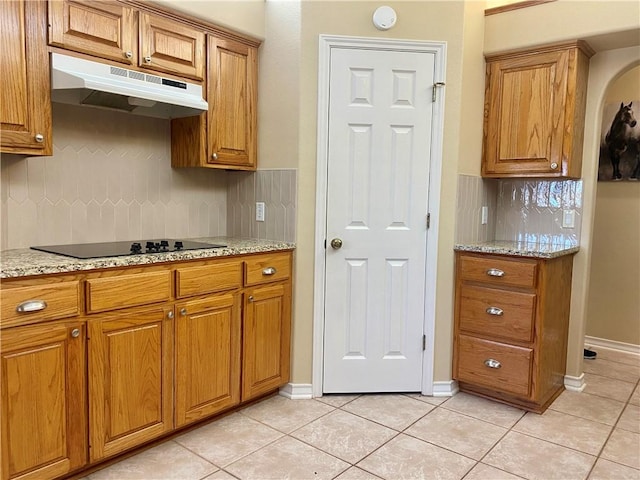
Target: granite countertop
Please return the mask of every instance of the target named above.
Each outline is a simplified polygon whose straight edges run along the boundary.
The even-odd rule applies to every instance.
[[[79,259],[27,249],[21,249],[5,250],[0,252],[0,278],[14,278],[27,276],[85,271],[107,268],[113,268],[169,262],[220,257],[294,249],[296,244],[286,242],[228,237],[208,237],[191,239],[207,243],[227,245],[223,248],[194,250],[178,252],[173,252],[88,259]]]
[[[579,251],[579,246],[570,246],[547,244],[507,241],[492,241],[486,242],[455,244],[453,250],[461,251],[508,255],[525,257],[544,258],[554,258],[575,253]]]

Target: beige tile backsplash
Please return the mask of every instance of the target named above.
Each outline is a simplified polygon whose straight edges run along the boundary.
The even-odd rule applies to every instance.
[[[485,179],[476,176],[458,175],[458,193],[456,215],[456,243],[462,243],[492,240],[503,240],[571,246],[579,246],[582,214],[582,180],[500,179]],[[575,224],[573,228],[562,228],[562,216],[565,209],[575,210]],[[489,224],[480,226],[480,212],[483,205],[489,206]]]
[[[0,161],[0,245],[2,249],[27,247],[35,245],[94,242],[154,238],[191,238],[205,236],[231,235],[292,241],[295,237],[296,170],[269,170],[247,173],[200,169],[172,169],[170,165],[170,125],[168,120],[133,116],[116,112],[58,104],[53,104],[54,155],[50,157],[27,157],[3,154]],[[266,222],[255,222],[255,201],[265,201],[266,207]]]

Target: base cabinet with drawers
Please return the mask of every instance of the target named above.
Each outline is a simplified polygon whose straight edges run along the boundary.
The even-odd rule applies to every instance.
[[[3,280],[0,286],[2,309],[0,340],[2,417],[0,421],[2,446],[1,480],[57,479],[162,437],[182,427],[204,419],[271,392],[289,381],[290,355],[291,250],[268,253],[70,274]]]
[[[453,372],[461,390],[491,398],[536,412],[542,412],[564,390],[564,383],[573,255],[566,255],[554,258],[529,258],[458,251],[456,255],[456,283]]]

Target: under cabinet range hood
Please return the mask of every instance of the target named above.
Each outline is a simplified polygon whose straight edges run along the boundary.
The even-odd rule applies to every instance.
[[[123,111],[138,115],[162,118],[178,118],[198,115],[208,109],[208,103],[203,98],[201,85],[181,80],[172,79],[57,53],[51,53],[51,63],[52,101],[56,102],[99,107]]]

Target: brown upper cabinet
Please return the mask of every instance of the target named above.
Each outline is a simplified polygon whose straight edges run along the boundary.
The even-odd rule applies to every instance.
[[[197,117],[174,119],[172,123],[172,167],[203,167],[242,170],[256,170],[257,160],[257,46],[208,35],[208,112]]]
[[[50,91],[50,73],[48,67],[48,53],[46,47],[46,3],[21,0],[19,1],[0,1],[0,68],[3,86],[0,90],[0,151],[4,153],[35,155],[51,155],[53,150]]]
[[[585,108],[589,58],[595,53],[588,44],[582,41],[568,42],[486,56],[486,78],[482,172],[483,177],[517,177],[580,178],[581,174]]]
[[[167,18],[140,11],[128,5],[114,1],[69,0],[49,0],[49,43],[54,46],[133,66],[200,80],[204,79],[205,39],[205,32]]]

